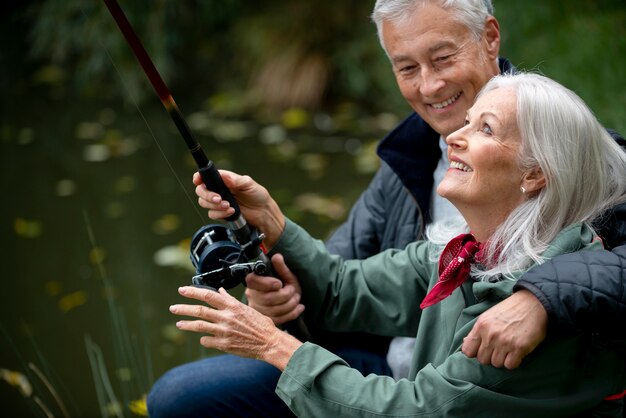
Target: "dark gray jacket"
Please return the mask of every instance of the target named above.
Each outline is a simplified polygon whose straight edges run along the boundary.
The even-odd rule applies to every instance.
[[[329,250],[347,259],[368,257],[388,248],[403,248],[408,243],[422,237],[424,224],[430,220],[430,201],[433,184],[433,174],[440,156],[437,134],[414,112],[383,139],[377,151],[383,161],[381,167],[366,190],[362,194],[353,207],[347,221],[341,225],[327,243]],[[599,226],[602,235],[612,251],[580,252],[557,257],[532,269],[517,282],[516,289],[526,288],[540,300],[548,313],[551,330],[562,332],[580,332],[606,333],[611,337],[624,337],[626,328],[626,247],[622,245],[626,242],[626,203],[614,209]],[[508,61],[500,58],[501,72],[510,71],[512,67]],[[626,142],[614,132],[610,132],[625,149]],[[333,342],[343,341],[341,337],[333,334]],[[352,336],[350,341],[356,345],[360,342]],[[615,323],[622,324],[616,328]]]

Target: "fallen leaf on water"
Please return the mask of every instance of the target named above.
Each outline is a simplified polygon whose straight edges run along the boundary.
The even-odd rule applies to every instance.
[[[59,307],[62,311],[66,313],[73,309],[83,305],[87,302],[87,294],[83,291],[77,291],[67,295],[63,297],[59,300]]]
[[[99,113],[98,119],[100,123],[104,125],[108,125],[112,124],[115,120],[117,116],[117,115],[114,109],[108,108],[104,108],[106,109],[102,109]]]
[[[36,71],[33,77],[34,84],[58,84],[62,82],[65,78],[66,74],[63,68],[57,65],[51,65],[53,64],[43,66]]]
[[[326,198],[314,193],[305,193],[296,197],[294,204],[297,209],[311,212],[317,215],[323,215],[336,220],[344,217],[346,210],[345,206],[341,199],[342,198]]]
[[[19,372],[6,369],[0,367],[0,378],[8,383],[12,386],[17,388],[23,396],[27,397],[31,396],[32,392],[32,386],[29,381],[25,375]]]
[[[22,218],[16,218],[14,222],[14,229],[17,235],[26,238],[34,238],[39,237],[42,233],[42,225],[40,221],[34,220],[29,220]]]
[[[174,214],[166,214],[157,220],[153,225],[153,232],[158,235],[164,235],[170,233],[174,231],[178,228],[180,224],[180,220],[178,216]]]
[[[146,395],[145,395],[140,399],[129,402],[129,408],[131,412],[132,413],[139,416],[148,416],[148,413],[146,399]]]
[[[62,289],[62,285],[61,282],[57,281],[50,281],[46,283],[46,292],[51,296],[56,296],[60,294]]]
[[[76,138],[83,140],[96,140],[102,137],[104,130],[102,124],[97,122],[81,122],[76,126],[75,130],[75,134]]]
[[[283,113],[282,118],[282,123],[285,128],[290,129],[300,128],[306,125],[309,121],[310,117],[309,113],[305,110],[301,108],[290,108]]]
[[[371,141],[361,148],[360,152],[356,155],[355,160],[355,168],[358,173],[366,174],[370,174],[375,172],[379,168],[380,164],[380,159],[376,153],[377,141]]]
[[[190,271],[195,271],[190,260],[190,239],[186,239],[174,245],[165,246],[154,253],[153,260],[157,266],[179,267],[184,268]]]
[[[113,201],[115,202],[110,202],[106,204],[105,208],[105,212],[108,217],[115,219],[120,218],[124,215],[125,211],[125,207],[123,203]]]
[[[299,165],[308,173],[311,178],[319,178],[323,175],[328,164],[328,160],[326,156],[319,154],[309,153],[301,156],[299,160]]]
[[[17,143],[20,145],[26,145],[32,143],[34,140],[34,133],[33,129],[29,128],[23,128],[18,132]]]
[[[175,343],[180,344],[184,343],[185,339],[185,333],[178,329],[173,323],[165,325],[161,328],[161,333],[164,339]]]
[[[135,178],[131,176],[122,176],[117,179],[114,184],[113,188],[116,193],[123,194],[133,192],[136,188],[137,182]]]
[[[116,416],[120,417],[123,416],[123,413],[121,404],[117,401],[111,401],[105,405],[105,412],[107,416]]]
[[[103,144],[92,144],[94,145],[89,145],[84,148],[83,153],[83,160],[90,162],[100,162],[108,160],[110,157],[110,152],[109,147]]]
[[[57,196],[61,197],[65,197],[70,196],[74,194],[76,190],[76,183],[72,180],[68,179],[64,179],[58,181],[56,185],[56,192]]]
[[[95,247],[90,250],[89,257],[91,263],[95,265],[97,265],[101,264],[104,260],[106,256],[106,252],[103,248],[99,247]]]
[[[275,124],[264,127],[260,130],[259,135],[260,141],[265,144],[278,144],[284,142],[287,138],[287,134],[284,128],[279,125]]]
[[[132,372],[129,368],[125,367],[121,367],[123,368],[119,368],[116,370],[116,374],[119,380],[126,382],[130,381],[132,378]]]

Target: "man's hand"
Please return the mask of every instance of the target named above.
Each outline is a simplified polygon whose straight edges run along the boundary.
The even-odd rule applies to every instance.
[[[246,277],[247,288],[245,294],[248,300],[248,305],[267,316],[271,318],[276,325],[280,325],[298,318],[304,310],[304,305],[300,304],[302,290],[300,284],[295,276],[286,265],[281,254],[275,254],[271,259],[274,271],[280,279],[273,277],[250,274]]]
[[[530,292],[526,290],[520,290],[480,315],[473,328],[464,340],[462,346],[462,352],[469,357],[476,357],[481,364],[491,364],[496,367],[517,368],[525,356],[534,350],[545,337],[548,320],[547,314],[544,308],[537,298]]]

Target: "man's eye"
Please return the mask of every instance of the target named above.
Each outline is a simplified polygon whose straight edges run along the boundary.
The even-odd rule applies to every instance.
[[[399,69],[399,73],[404,74],[410,73],[414,71],[417,67],[418,66],[413,65],[410,65],[402,67]]]
[[[442,56],[435,59],[436,62],[444,62],[450,59],[451,55],[445,55],[447,56]]]
[[[485,123],[481,129],[482,132],[487,135],[492,135],[493,133],[489,125]]]

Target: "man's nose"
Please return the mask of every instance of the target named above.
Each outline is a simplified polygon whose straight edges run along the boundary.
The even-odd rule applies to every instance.
[[[443,80],[437,72],[430,69],[422,69],[422,77],[420,88],[420,92],[423,96],[430,97],[435,96],[438,92],[445,84]]]

